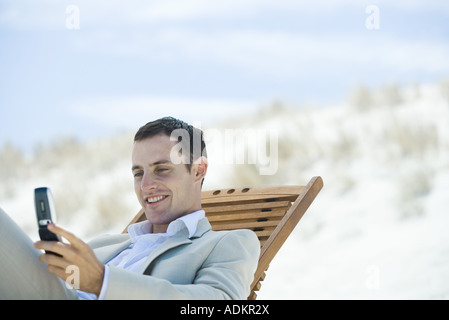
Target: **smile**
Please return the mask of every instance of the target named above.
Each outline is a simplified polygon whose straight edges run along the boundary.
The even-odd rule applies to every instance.
[[[154,204],[159,202],[165,199],[168,196],[155,196],[153,197],[149,197],[144,201],[147,202],[149,204]]]

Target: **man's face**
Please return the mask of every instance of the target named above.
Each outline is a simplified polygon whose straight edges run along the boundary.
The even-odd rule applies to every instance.
[[[132,154],[132,171],[134,178],[134,185],[136,194],[140,203],[144,209],[147,218],[153,225],[153,232],[165,232],[168,224],[179,217],[195,211],[201,209],[200,187],[202,178],[199,174],[201,170],[200,166],[193,164],[190,173],[184,164],[174,164],[170,158],[170,152],[177,142],[170,141],[170,137],[162,134],[135,142]]]

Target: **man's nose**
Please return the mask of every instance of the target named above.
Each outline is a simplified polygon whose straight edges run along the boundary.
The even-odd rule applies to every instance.
[[[157,185],[155,181],[151,176],[152,175],[148,174],[145,173],[142,178],[141,183],[141,189],[143,190],[147,190],[156,189],[157,187]]]

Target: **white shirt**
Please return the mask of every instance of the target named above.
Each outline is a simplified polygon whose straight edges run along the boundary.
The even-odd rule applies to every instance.
[[[98,299],[103,299],[106,292],[109,280],[109,265],[115,266],[127,270],[135,272],[139,272],[143,263],[147,257],[169,237],[175,234],[185,227],[189,230],[189,239],[195,234],[197,227],[199,221],[205,217],[205,210],[199,210],[179,218],[171,222],[168,227],[166,233],[152,233],[152,225],[148,220],[130,225],[128,228],[128,233],[130,237],[131,243],[129,247],[122,251],[105,265],[105,271],[102,288]],[[95,294],[85,292],[78,290],[78,296],[83,299],[92,300],[98,298]]]

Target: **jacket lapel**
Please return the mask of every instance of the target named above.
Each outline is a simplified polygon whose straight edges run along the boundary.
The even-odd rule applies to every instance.
[[[150,274],[152,268],[157,258],[165,253],[170,250],[182,245],[186,245],[192,243],[192,239],[201,237],[205,233],[210,230],[211,230],[211,226],[206,217],[198,222],[197,230],[190,240],[189,237],[189,232],[186,226],[174,235],[170,237],[150,254],[142,265],[140,271],[145,274]]]

